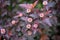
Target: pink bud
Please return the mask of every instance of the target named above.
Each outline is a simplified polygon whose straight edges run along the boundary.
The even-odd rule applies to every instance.
[[[29,13],[31,12],[31,9],[27,9],[26,12]]]
[[[5,29],[1,29],[1,34],[5,34],[6,30],[5,32]]]
[[[44,14],[42,13],[39,14],[40,17],[44,17]]]
[[[33,27],[36,28],[38,27],[38,24],[34,24]]]
[[[20,17],[22,17],[24,15],[21,13],[17,15]]]
[[[17,22],[14,20],[13,19],[11,23],[14,24]]]
[[[49,3],[47,1],[43,1],[43,5],[47,5]]]
[[[32,22],[34,20],[32,18],[28,18],[27,20],[28,22]]]
[[[32,32],[30,31],[28,31],[28,35],[32,35]]]
[[[28,29],[32,28],[31,27],[31,24],[27,24],[26,27]]]

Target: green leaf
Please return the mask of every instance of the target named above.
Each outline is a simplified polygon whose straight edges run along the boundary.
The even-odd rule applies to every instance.
[[[36,8],[40,8],[39,9],[43,8],[43,6],[40,2],[39,4],[37,4]]]
[[[8,6],[8,10],[11,11],[12,11],[12,6]]]

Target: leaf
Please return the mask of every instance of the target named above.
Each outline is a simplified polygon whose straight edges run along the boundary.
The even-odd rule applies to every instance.
[[[39,9],[43,8],[43,6],[40,2],[39,4],[37,4],[36,8],[40,8]]]
[[[8,6],[8,10],[11,11],[12,11],[12,6]]]

